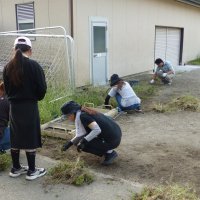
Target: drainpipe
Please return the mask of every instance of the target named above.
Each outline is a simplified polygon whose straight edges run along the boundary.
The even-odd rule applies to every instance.
[[[73,13],[73,0],[70,0],[70,14],[71,28],[71,36],[73,39],[74,35],[74,26]]]

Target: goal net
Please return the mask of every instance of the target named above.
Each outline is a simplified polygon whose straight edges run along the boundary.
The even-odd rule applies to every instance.
[[[45,73],[48,88],[47,93],[44,101],[52,105],[47,106],[45,109],[49,109],[49,107],[53,107],[50,115],[56,114],[55,102],[56,102],[65,97],[68,96],[73,89],[75,85],[74,73],[73,62],[73,40],[66,32],[64,28],[59,26],[60,27],[48,27],[44,28],[32,29],[21,31],[0,32],[0,71],[2,71],[4,67],[14,55],[13,47],[14,41],[17,37],[21,36],[25,36],[30,38],[32,42],[32,59],[36,60],[42,67]]]

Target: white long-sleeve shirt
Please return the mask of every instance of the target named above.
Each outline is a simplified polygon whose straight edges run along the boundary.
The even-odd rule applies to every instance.
[[[108,94],[108,95],[112,97],[116,96],[117,93],[119,93],[122,98],[121,100],[121,104],[123,107],[127,107],[135,104],[139,104],[141,103],[141,99],[138,97],[137,96],[128,82],[124,81],[124,84],[121,89],[118,89],[117,86],[112,87]]]

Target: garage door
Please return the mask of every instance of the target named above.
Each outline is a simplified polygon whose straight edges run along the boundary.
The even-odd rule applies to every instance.
[[[181,29],[176,28],[160,27],[156,27],[155,44],[155,59],[157,58],[161,58],[161,59],[170,61],[172,64],[172,65],[176,66],[179,65],[180,57],[180,52],[181,34]]]

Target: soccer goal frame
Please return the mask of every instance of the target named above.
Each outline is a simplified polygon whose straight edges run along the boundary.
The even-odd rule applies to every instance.
[[[5,43],[5,47],[0,46],[0,65],[4,65],[9,62],[13,55],[13,53],[11,53],[15,37],[24,36],[29,37],[32,41],[33,54],[32,58],[39,62],[41,65],[43,67],[39,57],[42,54],[47,51],[47,54],[51,51],[52,56],[47,55],[53,59],[47,59],[45,64],[50,70],[45,74],[48,82],[49,73],[55,73],[60,70],[52,67],[59,62],[62,62],[65,68],[62,69],[64,73],[59,73],[65,76],[64,80],[67,79],[66,83],[67,87],[63,87],[65,91],[66,89],[73,90],[75,87],[74,61],[74,41],[72,37],[68,35],[64,27],[60,26],[55,26],[53,27],[46,27],[31,29],[12,31],[4,32],[0,32],[0,40],[9,41],[8,43]],[[34,44],[39,43],[47,42],[48,38],[54,41],[53,47],[45,47],[48,49],[42,49],[37,58],[34,53],[38,51],[36,46],[34,50]],[[56,96],[49,101],[55,101],[60,99],[64,97],[63,94],[60,96]],[[60,44],[62,40],[62,46],[60,45],[60,49],[58,53],[57,43],[56,40],[60,42]],[[59,74],[57,79],[60,79]],[[59,82],[58,85],[62,85]],[[2,56],[5,54],[7,56]],[[62,53],[62,55],[58,55]],[[54,89],[57,90],[57,88]]]

